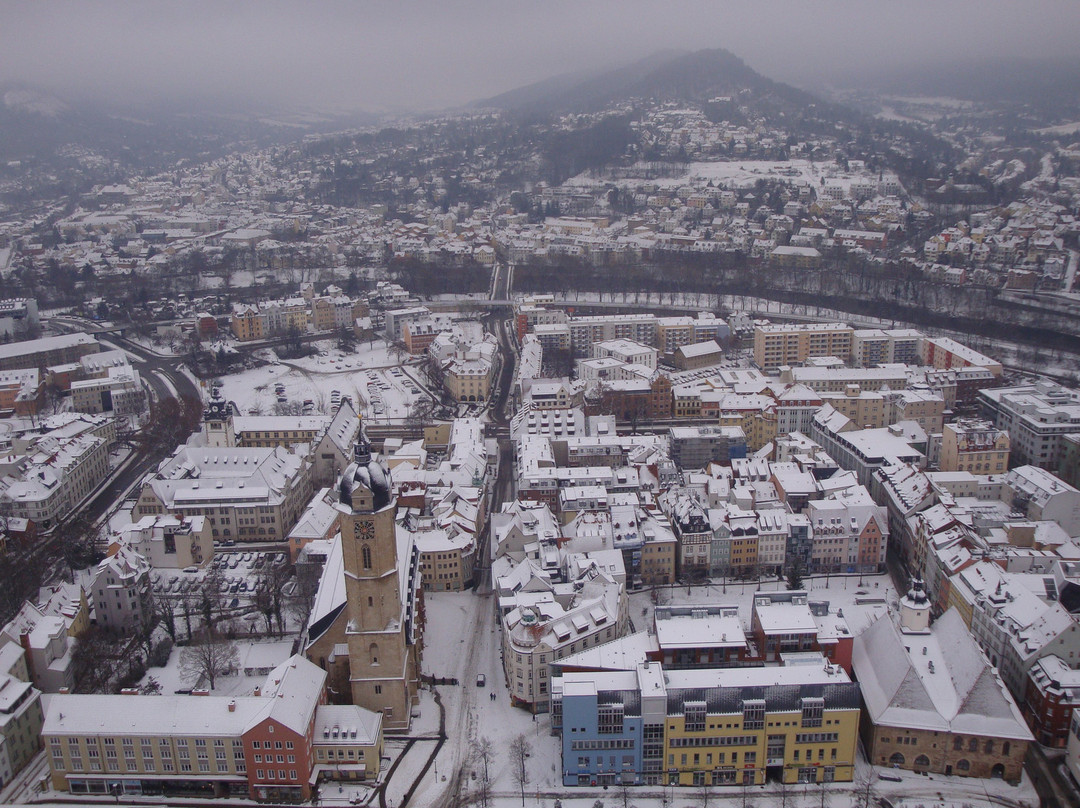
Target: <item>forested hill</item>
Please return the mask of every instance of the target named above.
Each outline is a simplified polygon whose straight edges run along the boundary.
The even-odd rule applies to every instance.
[[[819,99],[799,89],[764,77],[730,52],[722,49],[710,49],[686,53],[662,52],[623,67],[600,73],[561,76],[513,90],[478,103],[482,107],[492,107],[529,114],[548,114],[597,111],[618,102],[634,100],[705,102],[718,97],[749,96],[755,99],[771,98],[777,106],[795,108],[822,103]]]

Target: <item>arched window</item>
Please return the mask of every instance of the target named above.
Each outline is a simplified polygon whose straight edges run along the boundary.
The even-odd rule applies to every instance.
[[[968,772],[970,769],[970,762],[966,759],[960,759],[956,765],[957,770],[961,772]]]
[[[985,754],[992,754],[994,750],[994,740],[987,740],[985,746]]]
[[[896,752],[889,758],[889,762],[892,766],[897,767],[905,765],[905,759],[902,753]]]
[[[378,654],[378,648],[377,644],[373,643],[369,646],[369,656],[371,665],[379,665]]]
[[[978,752],[978,740],[975,738],[971,738],[969,741],[969,751],[974,752]]]
[[[368,596],[367,601],[368,601],[367,605],[370,607],[373,607],[373,598],[372,596]]]
[[[999,763],[993,766],[991,772],[991,778],[998,779],[1003,779],[1005,770],[1003,764]]]
[[[954,750],[959,751],[963,749],[963,738],[959,737],[954,738]]]
[[[1011,746],[1010,742],[1006,741],[1003,742],[1002,753],[1003,756],[1007,756],[1010,754]]]
[[[920,754],[914,761],[914,766],[917,771],[925,769],[929,767],[930,763],[929,758],[925,755]]]
[[[372,557],[370,547],[364,546],[362,549],[362,558],[363,568],[369,570],[372,568]]]

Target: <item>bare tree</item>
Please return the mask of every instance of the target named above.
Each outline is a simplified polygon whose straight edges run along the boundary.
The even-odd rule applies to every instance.
[[[258,574],[256,584],[255,604],[263,615],[266,622],[268,634],[272,631],[275,621],[279,635],[284,633],[285,621],[284,607],[285,603],[285,585],[292,574],[291,568],[286,563],[272,563],[267,561]]]
[[[532,751],[532,747],[525,734],[520,734],[511,741],[508,750],[509,756],[512,766],[512,774],[513,782],[519,786],[523,808],[525,804],[525,787],[530,781],[527,763]]]
[[[116,672],[116,638],[100,627],[91,627],[80,636],[72,652],[72,662],[76,691],[82,693],[94,693],[107,692],[109,684]]]
[[[225,611],[227,601],[223,591],[226,583],[224,574],[220,569],[215,567],[210,570],[203,580],[195,598],[197,611],[202,618],[204,628],[212,631],[215,624]]]
[[[140,695],[160,695],[162,689],[159,681],[153,676],[148,676],[146,683],[140,687]]]
[[[827,796],[827,788],[828,784],[823,778],[820,784],[820,808],[826,808]]]
[[[78,512],[61,521],[56,527],[53,536],[53,542],[60,550],[72,574],[76,571],[94,565],[105,556],[98,547],[98,538],[99,530],[84,512]]]
[[[707,774],[699,787],[699,798],[700,808],[709,808],[711,796],[711,790]]]
[[[391,358],[400,365],[410,356],[408,349],[404,342],[400,340],[395,340],[388,343],[388,353]]]
[[[267,635],[271,634],[273,630],[273,620],[274,610],[273,595],[269,587],[260,575],[255,585],[255,593],[252,601],[257,610],[261,613],[265,622]]]
[[[192,640],[193,636],[192,617],[197,613],[197,600],[198,594],[190,590],[180,593],[176,601],[180,609],[181,614],[184,619],[186,638],[189,643]]]
[[[37,542],[24,546],[9,539],[6,549],[0,556],[0,621],[7,623],[19,610],[26,599],[36,597],[40,587],[44,582],[48,565],[43,542]]]
[[[212,691],[215,687],[218,678],[234,671],[239,665],[239,654],[234,643],[217,636],[211,630],[204,628],[197,634],[192,643],[182,649],[179,662],[179,669],[186,676],[195,676],[197,681],[205,679]]]
[[[295,570],[296,574],[289,598],[289,608],[301,629],[307,625],[318,589],[320,580],[320,574],[318,568],[313,565],[298,565]]]
[[[631,801],[631,787],[625,782],[620,782],[617,794],[622,807],[623,808],[634,808]],[[703,804],[702,808],[708,808]]]
[[[156,619],[165,629],[171,639],[175,644],[176,638],[176,619],[173,599],[161,592],[156,592],[153,597],[152,604],[152,608]]]
[[[406,428],[417,430],[422,434],[425,427],[431,424],[434,419],[435,402],[427,396],[423,396],[414,400],[405,419],[405,424]]]
[[[200,425],[202,413],[202,402],[194,397],[185,396],[179,399],[171,397],[151,401],[147,421],[140,427],[129,425],[122,425],[117,436],[117,443],[127,445],[143,453],[164,456],[172,453]]]
[[[854,792],[855,800],[852,808],[873,808],[877,803],[877,780],[872,766],[867,766],[865,770],[858,772],[854,779]]]
[[[441,361],[433,354],[427,353],[420,367],[422,371],[427,377],[433,388],[440,391],[444,390],[445,376],[445,370]]]
[[[494,758],[493,744],[490,738],[483,736],[475,746],[475,753],[483,768],[480,778],[480,786],[479,795],[483,808],[487,808],[491,790],[490,765]]]
[[[299,416],[303,414],[303,407],[300,401],[287,401],[285,402],[275,402],[273,406],[273,414],[279,416]]]

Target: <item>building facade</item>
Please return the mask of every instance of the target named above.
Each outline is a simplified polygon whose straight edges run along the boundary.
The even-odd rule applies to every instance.
[[[817,664],[806,663],[780,667],[685,670],[665,670],[659,663],[643,662],[630,672],[566,672],[554,682],[553,728],[562,735],[563,785],[659,784],[682,786],[760,785],[769,777],[789,784],[851,781],[854,772],[859,722],[859,689],[841,669],[822,660]]]

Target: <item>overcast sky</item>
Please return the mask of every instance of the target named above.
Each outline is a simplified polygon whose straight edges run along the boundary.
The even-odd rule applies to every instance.
[[[769,77],[800,84],[946,56],[975,60],[993,54],[1012,57],[1073,57],[1080,26],[1080,0],[670,0],[663,2],[624,0],[357,0],[353,2],[230,2],[226,0],[69,2],[0,0],[0,84],[23,82],[79,99],[195,101],[324,109],[411,110],[453,107],[559,73],[628,62],[661,49],[725,47]]]

